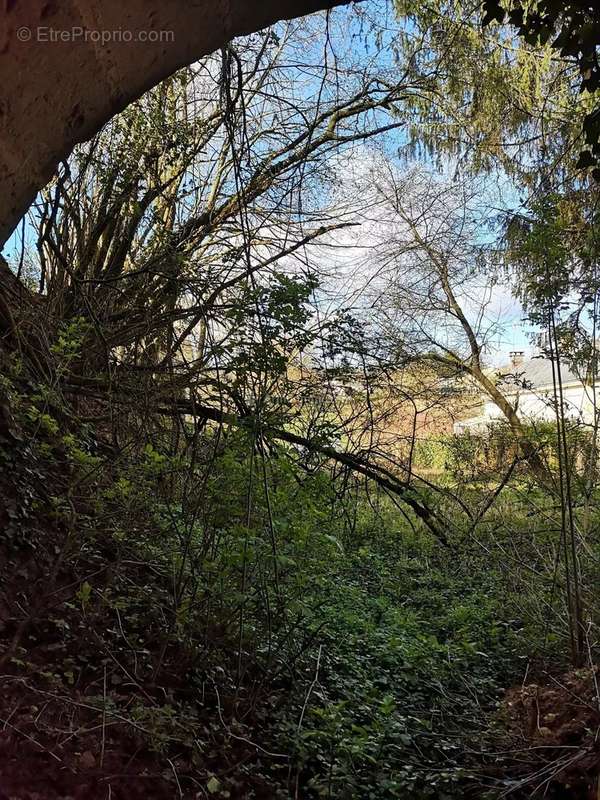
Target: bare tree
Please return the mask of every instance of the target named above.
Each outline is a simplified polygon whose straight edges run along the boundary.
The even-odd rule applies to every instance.
[[[498,408],[508,424],[523,456],[539,478],[547,482],[550,476],[537,446],[531,439],[517,409],[507,397],[498,378],[486,365],[486,359],[502,326],[501,320],[491,307],[500,268],[500,258],[481,211],[484,201],[481,188],[471,182],[444,184],[440,179],[421,171],[412,172],[408,177],[400,178],[389,165],[377,179],[376,192],[385,210],[388,232],[385,240],[378,248],[377,263],[380,279],[384,281],[388,302],[383,304],[382,323],[393,348],[402,361],[420,360],[440,365],[458,378],[474,383]]]

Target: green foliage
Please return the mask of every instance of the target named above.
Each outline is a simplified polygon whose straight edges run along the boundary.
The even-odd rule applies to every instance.
[[[481,572],[475,577],[466,570],[450,579],[446,562],[434,555],[434,568],[429,550],[417,541],[408,545],[402,533],[382,530],[369,537],[369,545],[352,549],[314,593],[328,598],[319,615],[327,621],[320,637],[321,654],[317,666],[314,655],[303,666],[306,686],[312,671],[316,680],[302,716],[302,693],[290,702],[278,736],[292,739],[300,773],[307,781],[307,797],[445,798],[462,796],[471,765],[463,754],[464,748],[476,748],[475,737],[485,726],[483,709],[492,709],[505,680],[518,662],[518,636],[508,634],[500,618],[500,599],[488,593],[493,586],[492,575]]]
[[[500,28],[481,32],[479,11],[459,0],[397,0],[401,34],[378,33],[378,46],[396,36],[389,53],[373,72],[349,62],[343,82],[325,75],[316,103],[317,65],[306,68],[307,82],[291,103],[277,95],[299,50],[280,47],[275,34],[247,41],[247,52],[226,49],[220,73],[212,61],[174,76],[116,119],[70,161],[40,205],[40,282],[54,331],[47,336],[47,374],[30,382],[20,353],[0,379],[2,407],[0,446],[6,549],[25,563],[5,599],[16,638],[9,651],[11,668],[22,670],[78,709],[102,715],[101,725],[69,720],[70,730],[112,732],[111,715],[136,738],[136,748],[164,760],[181,796],[177,766],[196,794],[220,797],[459,799],[475,786],[504,686],[522,679],[524,662],[560,661],[567,636],[557,588],[570,579],[561,551],[567,535],[553,488],[535,481],[523,460],[506,474],[517,453],[514,430],[498,423],[488,436],[446,437],[417,442],[411,454],[415,471],[443,471],[437,486],[413,475],[403,497],[426,497],[443,534],[436,537],[387,491],[409,472],[367,440],[360,410],[344,431],[334,406],[337,388],[320,394],[319,380],[347,383],[353,399],[373,408],[371,393],[351,387],[358,363],[386,371],[388,358],[364,315],[342,307],[319,323],[319,275],[281,271],[292,256],[309,265],[308,240],[323,234],[320,218],[345,221],[350,211],[324,183],[335,147],[349,156],[381,126],[436,159],[448,152],[474,173],[496,166],[536,186],[539,149],[563,157],[589,101],[572,92],[569,70],[553,62],[545,28],[522,46]],[[546,187],[509,227],[507,260],[531,320],[549,327],[570,363],[596,371],[595,343],[578,318],[598,299],[596,201],[577,189],[552,191]],[[564,446],[571,482],[573,551],[584,607],[595,625],[594,587],[598,578],[596,443],[580,426],[565,424]],[[557,475],[556,426],[542,424],[523,429],[528,441]],[[319,351],[328,367],[293,387],[294,355]],[[486,269],[480,244],[459,254],[466,264],[460,294]],[[309,430],[303,447],[270,441],[275,427],[288,431],[300,420]],[[351,455],[328,462],[313,444],[352,446]],[[444,385],[465,360],[449,355],[439,402],[454,398]],[[390,480],[365,482],[360,467],[367,462]],[[26,649],[45,636],[42,671]],[[501,17],[501,5],[488,1],[487,23]],[[580,538],[593,565],[579,568]],[[374,182],[387,164],[376,161],[368,178]],[[410,336],[401,329],[395,342],[401,352]],[[423,303],[437,304],[436,291],[424,291]],[[425,222],[437,215],[434,204],[423,209]],[[221,92],[204,98],[204,81]],[[402,82],[393,86],[396,65],[402,65]],[[43,565],[31,580],[30,561]],[[16,640],[29,625],[32,639]],[[417,338],[410,357],[424,350]],[[283,58],[277,82],[272,66]],[[457,230],[466,224],[461,205]]]
[[[449,456],[449,442],[445,439],[432,439],[421,439],[415,442],[414,457],[413,455],[415,466],[425,469],[443,470],[447,465]]]
[[[275,376],[284,374],[289,364],[290,355],[307,347],[314,337],[307,329],[306,324],[312,313],[308,306],[309,300],[318,283],[314,275],[298,276],[288,276],[276,271],[272,274],[269,286],[252,285],[248,286],[240,302],[228,312],[227,318],[235,327],[230,342],[226,348],[224,370],[235,374],[236,383],[241,385],[252,375],[264,375]]]
[[[548,193],[532,202],[530,217],[515,217],[508,227],[508,239],[510,244],[509,259],[518,267],[518,293],[533,322],[544,325],[548,324],[549,309],[558,309],[570,291],[575,258],[575,254],[566,235],[566,229],[571,221],[572,211],[568,202],[558,194]]]
[[[82,346],[86,337],[90,330],[90,323],[83,317],[77,317],[61,324],[55,341],[50,348],[52,355],[56,358],[58,374],[68,371],[71,364],[80,354]]]
[[[600,87],[600,70],[597,53],[600,42],[600,15],[594,5],[584,0],[571,0],[565,3],[558,0],[538,0],[534,3],[517,0],[484,0],[485,15],[482,21],[484,26],[493,21],[502,23],[507,19],[517,30],[519,34],[530,46],[549,43],[565,59],[575,58],[581,75],[581,90],[596,93]],[[600,178],[598,166],[600,127],[600,109],[596,108],[582,121],[586,144],[591,147],[579,153],[578,168],[594,167],[594,177]]]
[[[155,673],[157,666],[150,642],[156,637],[187,656],[189,686],[215,687],[222,704],[235,688],[240,662],[248,675],[262,674],[271,687],[253,712],[254,732],[266,749],[291,755],[289,776],[274,762],[263,765],[265,779],[282,798],[298,779],[304,797],[459,798],[477,762],[477,739],[488,725],[502,687],[519,666],[525,643],[506,624],[507,600],[495,565],[473,556],[466,547],[460,554],[445,554],[423,531],[412,529],[385,496],[367,497],[361,489],[353,500],[338,493],[329,475],[319,470],[298,481],[292,454],[282,451],[267,461],[268,495],[263,480],[262,456],[251,449],[252,431],[229,434],[201,485],[201,496],[184,492],[192,464],[156,438],[114,469],[104,463],[95,497],[95,519],[113,520],[98,540],[98,522],[81,520],[83,536],[93,550],[109,535],[122,560],[152,564],[153,581],[117,573],[110,584],[96,587],[91,579],[80,582],[74,604],[90,625],[107,613],[114,640],[138,641],[137,680]],[[157,753],[168,753],[171,741],[182,740],[182,718],[188,718],[190,740],[206,737],[188,706],[168,703],[154,709],[142,704],[128,712],[147,732]],[[85,445],[73,433],[61,439],[75,465],[89,469]],[[237,777],[217,777],[206,777],[216,796],[234,796]],[[201,718],[214,717],[211,736],[216,736],[223,723],[207,698]],[[68,666],[69,681],[77,680],[77,667]]]
[[[194,774],[214,797],[260,796],[260,781],[283,799],[298,788],[303,798],[461,798],[477,777],[503,689],[521,676],[526,658],[555,657],[564,647],[565,633],[559,625],[546,626],[548,608],[553,608],[554,531],[549,527],[533,533],[526,499],[551,516],[552,498],[517,479],[476,528],[476,547],[466,524],[449,500],[447,509],[453,525],[450,550],[442,547],[415,521],[402,515],[387,495],[357,481],[346,486],[321,465],[299,470],[299,454],[292,448],[269,449],[253,427],[230,430],[204,429],[190,452],[173,441],[171,429],[155,429],[119,453],[119,459],[95,446],[88,426],[46,430],[22,400],[21,416],[49,451],[36,457],[65,478],[55,485],[44,514],[69,531],[67,557],[85,565],[53,625],[65,648],[76,642],[78,655],[67,654],[44,670],[56,691],[79,686],[84,677],[102,683],[105,663],[97,664],[98,637],[140,687],[164,686],[157,704],[136,691],[135,702],[124,691],[122,670],[109,675],[109,702],[98,696],[88,704],[130,720],[158,758],[172,758],[174,752],[188,751]],[[449,475],[455,475],[463,500],[476,509],[487,497],[489,477],[459,471],[483,445],[474,437],[452,437],[419,457],[443,460]],[[265,752],[287,755],[284,760],[251,751],[240,768],[224,775],[217,767],[226,757],[237,764],[239,742],[259,742]],[[506,543],[517,548],[526,566],[506,569]],[[32,407],[51,395],[39,389]],[[533,585],[528,567],[541,576]]]
[[[499,4],[489,3],[487,17],[480,6],[466,3],[461,0],[438,0],[430,4],[415,0],[394,0],[399,19],[408,18],[405,37],[400,37],[404,47],[415,40],[415,30],[420,46],[414,56],[415,64],[433,75],[436,86],[443,95],[443,103],[423,95],[414,105],[409,123],[410,135],[417,153],[425,149],[430,158],[439,159],[440,152],[450,152],[468,172],[492,171],[500,161],[503,171],[528,183],[535,179],[531,166],[537,153],[536,128],[542,115],[549,135],[544,139],[545,157],[549,155],[548,148],[562,150],[564,143],[579,133],[586,107],[586,100],[572,90],[568,67],[553,60],[551,46],[545,41],[525,42],[516,37],[508,26],[490,24],[496,16],[490,11]],[[548,109],[544,99],[551,93],[554,107]]]

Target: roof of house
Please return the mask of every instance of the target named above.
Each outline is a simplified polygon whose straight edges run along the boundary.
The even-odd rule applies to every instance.
[[[504,383],[508,384],[507,391],[539,390],[553,387],[553,365],[551,359],[541,356],[535,356],[516,366],[510,364],[500,368],[495,372],[502,377]],[[581,383],[581,378],[570,369],[565,363],[561,362],[560,367],[562,384]]]

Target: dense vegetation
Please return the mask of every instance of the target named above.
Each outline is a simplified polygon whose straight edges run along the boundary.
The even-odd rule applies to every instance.
[[[558,57],[546,41],[523,42],[463,3],[369,3],[247,37],[176,75],[146,95],[70,156],[36,200],[15,239],[1,295],[0,472],[2,539],[0,547],[0,798],[108,797],[329,798],[596,797],[598,789],[597,588],[600,575],[597,372],[598,277],[597,186],[581,169],[579,134],[595,100],[579,93],[579,62]],[[490,310],[500,286],[536,331],[554,377],[543,420],[526,418],[510,389],[529,389],[516,365],[509,375],[497,365],[502,316]],[[569,370],[587,387],[591,411],[585,419],[568,414],[561,379]],[[493,424],[461,435],[452,426],[486,401],[499,411]]]

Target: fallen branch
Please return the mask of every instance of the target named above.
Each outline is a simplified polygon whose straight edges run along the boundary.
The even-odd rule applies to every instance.
[[[416,493],[414,488],[409,483],[398,478],[391,472],[380,465],[374,464],[359,456],[346,452],[339,451],[314,439],[305,437],[280,428],[260,424],[260,432],[271,437],[303,448],[312,453],[316,453],[343,465],[371,480],[399,497],[415,514],[444,546],[449,547],[448,539],[435,514]],[[174,404],[177,411],[184,414],[238,427],[256,424],[258,420],[251,416],[240,417],[231,413],[197,403],[192,399],[180,399]],[[168,409],[158,409],[159,413],[173,413]]]
[[[169,400],[169,406],[156,405],[153,412],[165,416],[183,415],[237,427],[249,427],[260,431],[261,435],[291,444],[341,464],[371,480],[401,499],[425,525],[438,541],[446,547],[450,545],[442,524],[435,513],[418,494],[414,487],[407,482],[400,479],[387,469],[360,456],[351,453],[340,451],[313,438],[308,438],[286,430],[265,424],[251,414],[239,415],[199,403],[193,398],[181,398],[176,400]],[[68,392],[103,399],[109,387],[99,379],[79,379],[72,375],[66,382],[65,388]],[[111,391],[111,400],[112,404],[131,405],[133,400],[125,393],[120,394],[113,384]]]

